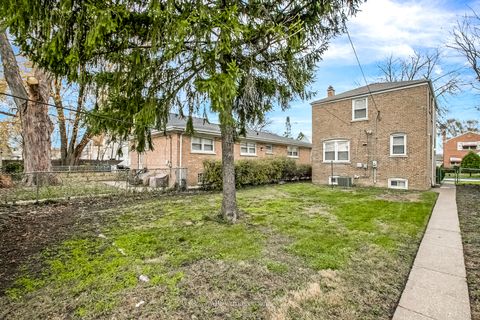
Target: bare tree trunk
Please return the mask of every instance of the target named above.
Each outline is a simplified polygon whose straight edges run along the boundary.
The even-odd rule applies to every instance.
[[[2,59],[3,67],[6,80],[13,95],[18,96],[14,99],[21,119],[23,142],[24,164],[24,172],[51,171],[51,134],[53,129],[53,125],[48,115],[48,106],[44,104],[48,102],[50,91],[50,81],[44,72],[38,69],[35,70],[34,77],[27,79],[28,89],[24,86],[20,71],[11,46],[5,32],[0,32],[0,52]],[[35,183],[34,177],[30,174],[27,178],[27,184]],[[27,102],[26,98],[32,100]]]
[[[87,130],[84,134],[81,141],[80,142],[74,149],[73,154],[69,154],[69,156],[66,163],[71,166],[78,165],[81,155],[86,146],[91,139],[92,137],[91,131]]]
[[[81,115],[81,111],[83,110],[85,99],[85,84],[81,82],[79,85],[79,91],[77,101],[77,107],[76,109],[74,122],[71,135],[70,142],[68,149],[68,152],[71,156],[74,152],[75,146],[76,146],[76,142],[80,125]]]
[[[20,71],[11,46],[9,42],[5,32],[0,32],[0,54],[2,59],[3,67],[3,71],[8,85],[12,94],[19,98],[13,98],[18,109],[27,102],[23,99],[29,98],[27,92],[23,84]]]
[[[225,221],[233,223],[238,219],[238,211],[236,201],[235,171],[234,160],[234,143],[235,129],[230,121],[227,121],[221,125],[222,141],[222,166],[223,186],[222,215]]]
[[[53,129],[53,124],[50,119],[48,113],[48,100],[50,96],[50,80],[42,70],[35,69],[35,81],[28,83],[28,93],[30,101],[23,109],[21,113],[22,129],[24,145],[24,172],[51,171],[51,136]],[[31,175],[26,179],[30,184],[36,182]]]
[[[58,116],[58,120],[60,139],[60,147],[61,161],[62,165],[66,165],[68,142],[66,127],[66,121],[63,109],[63,103],[61,97],[61,81],[54,80],[54,90],[52,93],[52,95],[57,112]]]

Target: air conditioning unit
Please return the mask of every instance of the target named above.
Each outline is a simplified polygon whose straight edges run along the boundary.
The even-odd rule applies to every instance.
[[[337,178],[337,184],[338,186],[347,187],[352,187],[353,182],[352,181],[352,177],[348,177],[342,176]]]

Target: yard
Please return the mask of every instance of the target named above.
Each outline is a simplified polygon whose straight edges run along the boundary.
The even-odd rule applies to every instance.
[[[457,205],[458,209],[464,249],[465,260],[472,314],[472,319],[480,319],[480,185],[464,186],[457,186]]]
[[[332,189],[305,183],[297,183],[239,190],[238,199],[243,216],[238,224],[228,226],[217,219],[222,196],[216,193],[163,197],[155,199],[106,197],[99,200],[90,199],[82,201],[0,208],[0,277],[5,280],[0,283],[0,318],[16,319],[37,318],[118,318],[214,319],[388,319],[392,316],[404,286],[419,243],[436,198],[433,192],[409,192],[378,189]]]

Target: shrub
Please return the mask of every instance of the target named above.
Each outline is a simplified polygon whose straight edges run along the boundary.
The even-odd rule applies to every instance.
[[[305,164],[298,164],[292,159],[278,157],[274,158],[254,160],[240,160],[235,163],[235,170],[236,186],[240,188],[244,186],[255,185],[261,185],[278,182],[284,180],[302,180],[311,178],[311,165]],[[202,184],[204,188],[217,189],[221,188],[222,184],[222,167],[220,161],[205,160],[203,163],[204,168]]]
[[[480,168],[480,155],[477,154],[471,151],[462,159],[461,166],[463,168]]]
[[[11,163],[7,163],[4,167],[4,172],[10,174],[19,173],[23,172],[24,168],[22,163],[16,162],[9,162]]]

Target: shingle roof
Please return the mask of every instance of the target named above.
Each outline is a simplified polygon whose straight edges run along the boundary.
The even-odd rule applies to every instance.
[[[368,94],[369,92],[373,93],[377,93],[383,91],[405,87],[418,84],[425,83],[429,83],[429,80],[423,79],[421,80],[401,81],[397,82],[393,82],[373,83],[368,86],[364,86],[329,97],[315,101],[311,103],[312,105],[317,104],[334,101],[342,99]]]
[[[276,134],[271,133],[262,131],[258,131],[247,129],[246,139],[263,142],[268,142],[280,144],[292,145],[305,147],[309,148],[313,147],[311,143],[281,136]],[[216,135],[220,135],[220,127],[218,124],[207,122],[206,119],[195,117],[193,117],[193,123],[194,131],[200,133],[208,133]],[[186,131],[186,123],[187,119],[179,116],[175,114],[170,114],[167,125],[166,127],[167,131],[175,130]]]

